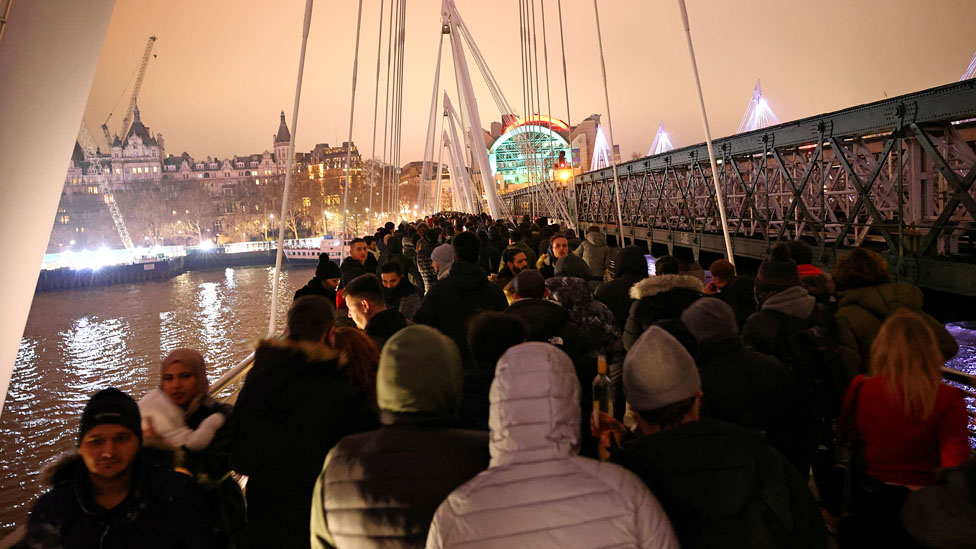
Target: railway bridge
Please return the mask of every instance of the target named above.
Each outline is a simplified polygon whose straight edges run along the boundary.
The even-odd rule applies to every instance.
[[[870,246],[887,257],[894,277],[931,289],[976,297],[976,195],[973,191],[976,165],[976,80],[965,81],[765,128],[714,141],[718,177],[735,257],[762,258],[776,242],[800,238],[812,244],[818,264],[831,267],[837,255],[852,247]],[[649,245],[688,248],[697,257],[700,252],[725,253],[725,244],[705,142],[617,165],[617,185],[611,168],[584,173],[565,183],[547,181],[500,195],[513,217],[545,215],[574,227],[601,225],[608,234],[622,236],[626,244],[641,239]],[[618,219],[616,188],[619,192],[621,213]]]

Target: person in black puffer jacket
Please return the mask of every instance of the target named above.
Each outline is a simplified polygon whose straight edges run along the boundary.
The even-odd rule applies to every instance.
[[[488,432],[455,428],[462,383],[461,361],[457,348],[450,339],[427,326],[411,326],[396,333],[384,346],[379,363],[376,392],[383,426],[377,430],[344,438],[330,451],[316,483],[312,503],[311,535],[313,548],[424,547],[433,513],[449,493],[487,467],[489,461]]]
[[[694,276],[674,274],[659,274],[640,281],[631,288],[630,295],[634,302],[630,309],[623,335],[623,345],[628,351],[638,337],[653,324],[662,320],[677,319],[686,308],[703,295],[704,288],[702,282]]]
[[[461,350],[462,358],[466,366],[471,365],[466,339],[468,321],[477,312],[487,310],[502,311],[508,307],[508,302],[502,290],[488,281],[487,275],[477,264],[480,247],[478,239],[473,233],[460,233],[455,236],[452,244],[455,254],[455,259],[447,276],[437,282],[425,297],[414,318],[414,322],[431,326],[452,338]]]
[[[249,476],[246,492],[247,508],[247,541],[250,548],[308,548],[310,544],[309,529],[312,491],[328,451],[346,435],[367,431],[377,426],[377,417],[369,396],[351,380],[337,351],[328,345],[334,331],[334,312],[325,300],[316,296],[307,296],[295,302],[288,313],[288,340],[263,340],[257,347],[253,368],[247,375],[237,401],[232,419],[233,447],[232,456],[236,471]]]
[[[131,397],[113,387],[97,392],[89,401],[82,415],[78,439],[79,451],[62,459],[49,470],[46,480],[53,486],[34,506],[29,516],[26,535],[16,547],[32,549],[78,549],[96,547],[107,549],[200,549],[217,547],[209,529],[208,510],[198,487],[191,477],[174,471],[172,453],[151,448],[141,448],[142,436],[140,409]],[[124,494],[120,499],[114,491]]]
[[[613,280],[600,285],[597,289],[594,297],[605,304],[613,314],[619,330],[624,331],[632,302],[630,295],[630,289],[637,283],[648,277],[648,267],[646,257],[646,250],[637,246],[628,246],[621,250],[616,259]]]

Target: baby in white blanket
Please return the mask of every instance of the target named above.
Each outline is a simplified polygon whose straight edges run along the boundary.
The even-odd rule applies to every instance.
[[[189,429],[184,420],[184,411],[178,406],[172,403],[168,396],[159,389],[155,389],[148,393],[138,404],[142,418],[142,426],[144,430],[151,426],[152,430],[170,444],[176,447],[182,446],[193,451],[200,451],[207,447],[213,439],[216,432],[225,422],[225,416],[220,413],[215,413],[204,419],[196,430]]]

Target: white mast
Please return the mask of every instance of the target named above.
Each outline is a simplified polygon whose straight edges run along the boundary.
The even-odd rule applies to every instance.
[[[462,103],[466,111],[470,125],[471,148],[480,172],[483,186],[487,200],[489,212],[494,219],[501,219],[503,215],[502,205],[495,188],[494,178],[489,163],[487,146],[485,141],[475,95],[461,41],[461,32],[459,25],[463,22],[457,10],[453,0],[443,0],[442,9],[442,23],[450,28],[450,37],[461,89],[459,90],[463,99]]]

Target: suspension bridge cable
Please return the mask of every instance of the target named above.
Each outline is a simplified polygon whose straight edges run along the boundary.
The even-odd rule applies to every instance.
[[[396,135],[395,154],[396,162],[395,203],[399,212],[400,208],[400,191],[399,187],[401,172],[402,117],[403,111],[403,84],[405,49],[405,38],[406,24],[405,22],[406,0],[401,0],[401,5],[399,51],[397,81],[397,98]]]
[[[389,18],[390,22],[387,41],[388,45],[387,56],[386,92],[384,106],[383,149],[381,191],[381,208],[382,212],[386,212],[388,207],[386,200],[387,196],[387,144],[389,113],[389,102],[391,63],[391,56],[393,39],[394,15],[394,2],[391,0],[390,7]]]
[[[562,62],[564,77],[564,86],[566,97],[567,121],[567,125],[570,129],[570,133],[572,131],[568,85],[568,76],[565,49],[562,14],[561,7],[561,0],[557,0],[557,4],[559,19],[560,37],[560,41],[562,53]],[[572,143],[570,140],[570,146],[572,149]]]
[[[607,122],[609,138],[609,158],[611,163],[613,175],[613,184],[618,220],[618,225],[620,236],[620,243],[621,247],[625,244],[625,239],[623,231],[621,198],[620,195],[616,161],[614,154],[614,140],[612,130],[612,124],[604,53],[603,48],[597,0],[593,0],[596,22],[602,72],[605,96],[605,103],[607,111]]]
[[[724,199],[719,181],[719,176],[706,110],[698,68],[694,51],[686,5],[684,0],[678,0],[683,24],[686,35],[692,68],[698,93],[700,108],[712,173],[714,188],[716,195],[716,202],[718,206],[728,261],[734,265],[734,259],[724,203]]]
[[[436,139],[437,118],[436,114],[437,98],[438,94],[444,35],[442,31],[440,36],[437,59],[435,67],[434,83],[430,111],[428,121],[428,128],[425,140],[425,150],[423,160],[420,187],[418,190],[418,205],[422,212],[426,212],[426,187],[430,173],[431,166],[428,163],[428,156],[431,163],[433,160],[433,144]],[[429,181],[433,182],[432,177]]]
[[[286,173],[282,199],[281,220],[284,221],[288,206],[288,201],[293,169],[295,143],[297,132],[297,124],[307,44],[313,4],[313,0],[306,0],[306,4],[303,25],[302,38],[292,120],[292,129],[288,152],[288,157],[286,161]],[[276,333],[278,296],[280,271],[283,257],[283,250],[284,230],[279,228],[275,266],[272,284],[272,298],[270,310],[268,337],[274,337]]]
[[[372,213],[373,210],[373,196],[375,193],[375,157],[377,125],[378,117],[378,95],[380,80],[381,58],[381,50],[384,20],[383,16],[385,0],[381,0],[381,5],[379,11],[379,24],[376,70],[376,77],[374,97],[374,110],[372,140],[370,156],[371,167],[370,174],[370,187],[369,208]]]
[[[358,79],[358,62],[362,12],[362,0],[359,0],[358,5],[357,23],[356,36],[354,50],[354,61],[352,75],[352,86],[349,129],[348,138],[346,145],[347,150],[345,170],[346,172],[346,184],[344,189],[343,204],[343,227],[347,227],[348,205],[348,199],[349,189],[352,184],[352,171],[351,167],[352,151],[352,137],[354,121],[355,98]]]
[[[552,119],[551,100],[549,74],[548,62],[547,39],[545,10],[544,8],[545,0],[540,0],[543,37],[543,53],[547,102],[547,115],[549,119],[549,133],[550,165],[554,160],[555,156],[552,135]]]

